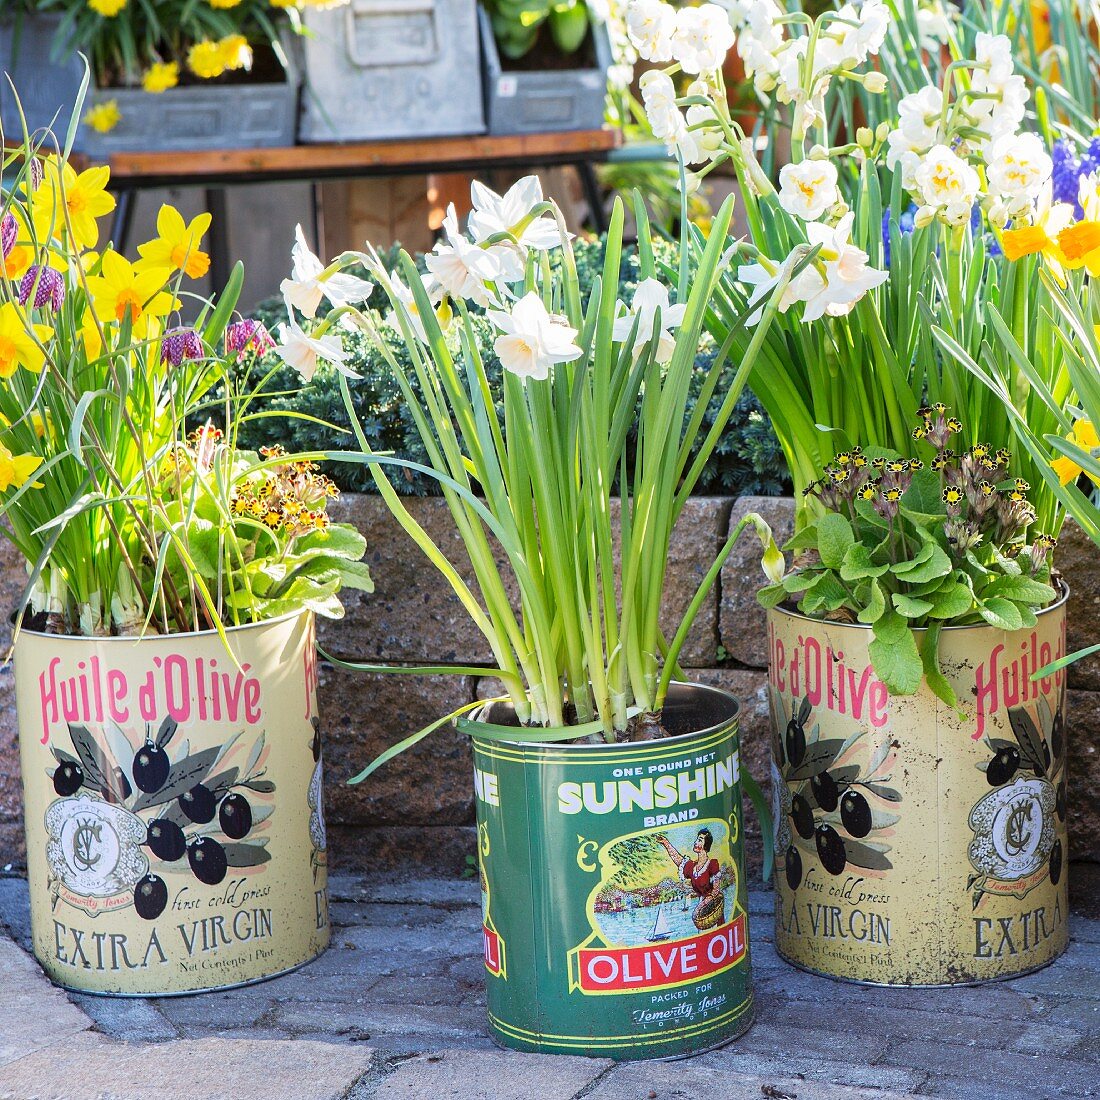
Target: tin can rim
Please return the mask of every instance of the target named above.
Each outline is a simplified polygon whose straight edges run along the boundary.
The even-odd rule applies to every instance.
[[[180,632],[167,634],[111,635],[97,636],[48,633],[27,628],[19,628],[14,645],[18,646],[19,637],[25,635],[54,642],[108,644],[133,644],[143,642],[220,637],[219,632],[213,628],[207,630]],[[274,626],[306,616],[315,614],[311,609],[305,608],[272,618],[250,623],[223,627],[225,635],[232,635]]]
[[[568,742],[568,727],[563,727],[563,740],[538,742],[512,741],[492,737],[492,743],[506,746],[512,750],[574,752],[599,751],[636,751],[640,748],[651,748],[661,746],[673,746],[681,742],[715,734],[721,731],[736,729],[742,710],[740,700],[727,690],[712,685],[681,681],[671,681],[670,694],[675,689],[678,694],[695,693],[708,693],[717,697],[732,709],[725,719],[701,729],[652,741],[639,742],[595,743],[575,744]],[[480,715],[488,707],[498,702],[509,703],[507,696],[485,700],[483,706],[474,713]],[[477,718],[467,720],[472,727],[481,724]],[[478,737],[476,730],[470,730],[472,736]]]
[[[846,622],[817,618],[778,605],[767,609],[767,614],[800,620],[826,627],[847,630],[871,631],[873,627],[867,624]],[[1061,589],[1061,596],[1049,605],[1034,613],[1037,619],[1064,607],[1072,593],[1064,578],[1058,577],[1053,579],[1055,585]],[[941,633],[981,629],[1011,633],[984,621],[978,623],[946,625],[941,628]],[[916,634],[925,632],[926,627],[914,627],[912,631]]]

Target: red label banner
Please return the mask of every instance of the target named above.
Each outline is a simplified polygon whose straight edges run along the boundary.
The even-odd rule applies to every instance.
[[[506,971],[504,949],[504,942],[496,932],[483,924],[483,954],[485,967],[493,975],[499,977],[506,976]]]
[[[629,947],[579,947],[572,952],[572,985],[587,994],[614,994],[670,987],[704,979],[729,969],[746,956],[747,944],[743,912],[731,921],[705,933],[689,938]]]

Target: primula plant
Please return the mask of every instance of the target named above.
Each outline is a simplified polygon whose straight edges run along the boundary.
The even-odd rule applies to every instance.
[[[23,603],[32,626],[53,632],[98,635],[218,629],[308,608],[330,616],[341,614],[335,593],[342,584],[370,588],[361,535],[329,525],[324,506],[333,489],[306,458],[253,454],[236,448],[237,433],[271,374],[257,376],[258,359],[273,343],[262,326],[233,316],[244,273],[239,265],[218,302],[195,302],[196,322],[181,321],[186,281],[204,275],[210,262],[200,246],[210,218],[203,215],[188,224],[171,206],[160,211],[158,238],[140,245],[136,264],[101,242],[98,219],[112,210],[107,168],[76,172],[59,154],[28,142],[4,156],[5,177],[13,183],[0,202],[0,505],[11,539],[27,561],[29,577]]]
[[[582,297],[570,241],[559,212],[532,176],[501,195],[475,183],[466,233],[452,210],[422,275],[407,255],[392,275],[375,253],[342,257],[323,269],[296,249],[295,272],[283,290],[297,317],[282,329],[279,354],[308,374],[322,357],[335,363],[363,454],[392,513],[452,587],[489,644],[518,725],[506,730],[512,739],[571,740],[588,736],[609,741],[662,737],[661,711],[687,632],[741,530],[752,522],[766,545],[765,565],[774,572],[780,558],[764,521],[748,516],[729,539],[670,637],[661,630],[660,615],[672,528],[733,411],[784,288],[778,287],[724,394],[714,392],[733,341],[720,348],[709,365],[698,401],[690,401],[705,313],[716,283],[732,212],[732,200],[716,215],[711,242],[695,264],[684,251],[681,274],[671,289],[659,278],[643,205],[636,203],[640,279],[629,303],[619,299],[624,207],[615,205],[600,277]],[[374,453],[353,412],[341,329],[347,323],[373,335],[401,387],[429,459],[424,465]],[[438,480],[471,564],[476,583],[471,587],[402,503],[390,480],[410,466]],[[362,261],[387,295],[389,323],[402,333],[409,359],[398,359],[380,328],[381,314],[355,307],[367,294],[342,282],[341,268]],[[502,367],[502,392],[495,390],[467,302],[482,303],[495,332],[491,351]],[[309,322],[321,293],[339,305],[319,324]],[[385,753],[368,771],[456,715],[450,715]],[[722,405],[704,432],[702,419],[713,395]],[[462,675],[470,668],[432,668]]]
[[[932,451],[930,462],[857,448],[841,453],[806,490],[821,506],[822,514],[796,534],[784,548],[797,554],[793,567],[780,582],[763,588],[758,597],[765,606],[791,605],[810,617],[870,626],[875,637],[868,647],[875,673],[894,695],[916,693],[923,679],[947,705],[959,705],[954,690],[939,668],[938,645],[943,627],[986,623],[1009,632],[1035,625],[1037,611],[1058,598],[1051,581],[1052,536],[1032,532],[1035,516],[1025,481],[1008,477],[1012,454],[980,443],[958,453],[948,445],[963,427],[942,404],[920,410],[914,437]]]

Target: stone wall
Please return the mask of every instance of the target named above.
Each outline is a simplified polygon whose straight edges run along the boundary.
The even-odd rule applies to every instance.
[[[345,782],[383,748],[492,688],[486,677],[403,677],[353,673],[324,661],[320,674],[327,777],[326,803],[334,864],[344,868],[379,869],[411,860],[450,874],[462,871],[474,850],[474,817],[468,746],[452,729],[439,731],[356,787]],[[367,536],[376,592],[347,594],[345,620],[321,625],[320,644],[338,658],[378,663],[490,663],[489,648],[467,619],[457,598],[396,525],[378,497],[349,495],[338,502],[338,518],[355,523]],[[753,595],[760,579],[758,543],[748,533],[731,555],[687,642],[682,662],[694,679],[728,689],[742,700],[742,740],[745,762],[758,779],[767,777],[768,729],[764,616]],[[689,501],[678,526],[670,560],[665,612],[670,625],[686,606],[732,526],[748,510],[764,514],[781,542],[792,530],[793,502],[773,498],[699,499]],[[1100,860],[1100,655],[1074,666],[1070,675],[1070,854],[1075,860]],[[10,664],[0,668],[0,868],[24,860],[12,674]],[[1098,638],[1097,616],[1100,605],[1100,556],[1077,530],[1068,530],[1058,554],[1072,588],[1070,648],[1080,648]],[[442,500],[412,499],[406,506],[456,565],[464,556]],[[0,604],[13,605],[24,573],[7,543],[0,547]],[[759,832],[750,820],[748,834],[754,863],[759,857]]]

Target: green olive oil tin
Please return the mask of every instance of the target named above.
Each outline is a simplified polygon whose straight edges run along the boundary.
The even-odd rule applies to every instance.
[[[686,1056],[727,1042],[747,1030],[753,1019],[743,847],[736,699],[710,687],[673,685],[662,719],[672,736],[658,741],[609,745],[529,744],[478,736],[478,722],[464,724],[473,741],[489,1026],[495,1041],[518,1050],[580,1054],[621,1060]],[[505,705],[497,702],[484,711],[485,721],[501,721]]]

